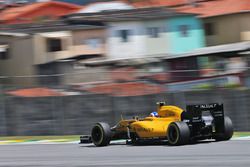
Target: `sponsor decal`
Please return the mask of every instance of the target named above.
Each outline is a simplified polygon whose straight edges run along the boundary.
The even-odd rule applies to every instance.
[[[202,122],[202,121],[201,117],[193,117],[192,120],[193,123],[198,122]]]
[[[214,112],[213,113],[214,117],[222,117],[223,116],[223,112],[221,111],[216,111]]]
[[[200,108],[204,109],[208,109],[213,108],[218,104],[215,103],[213,104],[204,104],[200,105]]]
[[[154,128],[136,128],[136,131],[141,132],[153,132],[154,130]]]

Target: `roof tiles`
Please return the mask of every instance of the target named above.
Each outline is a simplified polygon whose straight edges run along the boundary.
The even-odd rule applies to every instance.
[[[165,6],[173,8],[180,12],[189,13],[199,14],[201,18],[202,17],[209,17],[222,15],[238,13],[249,11],[250,11],[250,0],[142,0],[138,1],[135,1],[135,2],[131,4],[138,8],[150,7],[154,6]]]
[[[55,10],[51,12],[53,13],[46,13],[49,15],[57,16],[61,16],[67,14],[72,13],[80,9],[82,7],[77,5],[62,2],[50,1],[46,2],[43,2],[35,3],[23,6],[18,7],[14,7],[4,10],[1,12],[0,13],[1,16],[0,21],[6,21],[20,19],[20,17],[24,17],[24,15],[26,19],[27,15],[31,15],[34,13],[40,12],[45,9],[49,7],[55,6],[60,7],[66,9],[64,10]]]
[[[29,88],[27,89],[23,89],[12,91],[5,92],[7,93],[7,94],[15,96],[24,97],[40,97],[57,96],[63,96],[65,95],[52,89],[46,88]]]
[[[137,1],[131,3],[131,4],[136,7],[145,7],[160,6],[175,6],[182,5],[188,2],[186,1],[188,0],[139,0]],[[129,2],[128,0],[126,1]]]
[[[102,94],[111,94],[115,96],[137,96],[151,94],[155,94],[163,92],[164,90],[163,88],[157,85],[149,84],[138,82],[129,82],[125,83],[115,83],[99,85],[85,90],[89,91],[87,92]]]
[[[224,15],[238,13],[249,11],[250,11],[250,0],[212,0],[214,1],[203,2],[197,3],[199,4],[195,7],[190,5],[180,6],[182,7],[177,7],[176,10],[180,12],[191,13],[195,13],[200,15],[200,17],[210,17]]]

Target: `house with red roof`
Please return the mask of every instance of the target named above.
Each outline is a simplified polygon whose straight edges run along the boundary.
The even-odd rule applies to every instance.
[[[17,24],[26,23],[39,22],[43,20],[52,20],[56,19],[61,16],[64,15],[72,13],[81,9],[81,6],[68,3],[53,1],[48,1],[46,2],[41,2],[24,5],[10,8],[1,11],[0,14],[1,15],[0,19],[0,23],[5,24]]]
[[[87,60],[88,59],[101,58],[105,53],[105,39],[106,33],[105,26],[97,25],[89,25],[77,23],[73,24],[60,20],[55,21],[29,24],[5,25],[5,29],[0,30],[0,76],[11,76],[9,83],[16,83],[14,84],[29,86],[38,83],[46,85],[58,85],[61,83],[74,82],[74,79],[79,80],[85,75],[79,75],[73,78],[71,75],[57,75],[60,74],[82,72],[84,69],[79,66],[78,62]],[[51,77],[31,77],[36,75],[47,76]],[[14,76],[23,76],[23,78],[19,78]]]
[[[223,44],[233,43],[245,41],[250,41],[250,26],[249,22],[250,14],[250,0],[124,0],[127,2],[138,8],[142,8],[156,6],[165,6],[169,8],[173,8],[180,12],[196,14],[203,20],[203,26],[205,30],[206,38],[206,42],[207,46],[211,46]]]
[[[210,46],[223,44],[240,42],[245,41],[250,41],[250,26],[249,22],[250,14],[250,0],[214,0],[212,1],[207,1],[196,3],[195,7],[191,5],[186,5],[175,8],[179,11],[189,13],[187,12],[193,13],[197,13],[203,21],[205,32],[207,45]]]

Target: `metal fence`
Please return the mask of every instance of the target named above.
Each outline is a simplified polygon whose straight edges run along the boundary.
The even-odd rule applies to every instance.
[[[121,117],[126,118],[130,118],[134,116],[145,117],[151,112],[156,110],[156,102],[161,101],[165,101],[169,104],[176,105],[185,109],[187,104],[195,104],[212,103],[216,102],[224,104],[225,113],[232,119],[236,131],[250,131],[250,109],[249,105],[250,99],[250,91],[246,88],[219,88],[199,89],[187,91],[179,91],[169,92],[165,83],[158,83],[147,80],[122,81],[111,83],[110,78],[105,81],[92,82],[80,82],[69,84],[63,84],[59,85],[53,84],[49,84],[47,86],[36,84],[19,85],[17,81],[11,82],[11,78],[5,79],[1,81],[0,94],[0,136],[35,135],[56,135],[89,134],[93,124],[100,121],[107,122],[113,126]],[[135,88],[132,88],[131,85],[122,85],[125,83],[140,83],[142,86],[134,84]],[[109,89],[102,85],[110,85]],[[22,78],[23,81],[28,78]],[[127,87],[127,89],[122,88]]]

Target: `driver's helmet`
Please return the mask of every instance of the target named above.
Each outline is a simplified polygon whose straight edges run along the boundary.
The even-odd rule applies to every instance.
[[[151,115],[149,116],[154,117],[158,117],[158,113],[155,111],[149,114]]]

